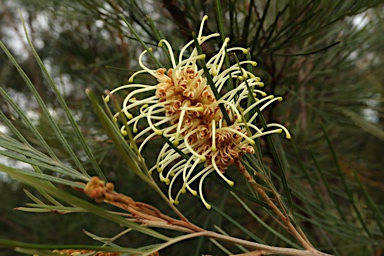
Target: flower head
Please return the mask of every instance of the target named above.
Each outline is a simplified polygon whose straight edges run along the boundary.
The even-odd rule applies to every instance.
[[[86,255],[105,256],[119,256],[122,254],[119,252],[97,252],[89,250],[75,249],[64,249],[60,250],[56,249],[52,251],[53,254],[64,255],[68,255],[73,256]],[[39,256],[38,254],[34,254],[34,256]]]
[[[161,180],[169,186],[169,197],[172,203],[178,204],[179,195],[188,191],[194,195],[199,195],[206,208],[212,207],[205,201],[202,189],[204,179],[210,174],[215,172],[231,186],[235,184],[224,175],[227,168],[237,162],[246,153],[253,154],[254,139],[268,134],[285,132],[287,138],[291,137],[285,127],[276,123],[266,125],[269,129],[265,131],[253,123],[258,114],[251,111],[257,107],[262,111],[274,101],[282,101],[281,97],[270,96],[256,88],[264,86],[259,77],[255,77],[251,72],[242,67],[246,65],[256,66],[256,62],[248,60],[239,62],[227,68],[223,67],[225,57],[229,52],[240,51],[248,55],[248,49],[238,47],[228,48],[229,39],[226,38],[217,54],[206,61],[206,54],[199,54],[195,47],[186,59],[187,47],[193,46],[194,41],[190,41],[182,48],[176,61],[172,48],[168,41],[162,39],[158,45],[167,47],[170,54],[172,68],[151,69],[143,64],[143,57],[148,51],[144,51],[139,58],[139,63],[142,69],[132,75],[129,81],[133,82],[135,76],[146,72],[157,79],[157,83],[153,85],[133,83],[121,86],[110,92],[111,94],[124,89],[134,89],[128,93],[123,102],[122,111],[128,119],[127,125],[132,125],[135,135],[134,140],[145,137],[139,148],[140,152],[150,139],[158,135],[164,136],[171,141],[178,150],[165,143],[158,156],[156,165],[150,171],[157,169]],[[220,34],[202,35],[205,20],[208,16],[204,16],[196,39],[199,45]],[[203,70],[196,65],[197,60],[204,60],[213,82],[213,88],[208,82]],[[241,102],[251,96],[254,102],[245,109],[240,108]],[[237,79],[238,83],[234,89],[228,90],[226,86],[230,79]],[[139,132],[137,128],[138,121],[145,119],[148,126]],[[177,180],[182,180],[182,185],[174,197],[174,185]],[[199,182],[198,192],[191,188],[191,182]],[[204,163],[204,167],[197,172],[197,167],[200,163]],[[180,152],[190,157],[188,159],[182,158]],[[220,98],[216,98],[213,89],[219,93]],[[125,124],[120,131],[125,134]],[[106,101],[110,100],[108,94]]]

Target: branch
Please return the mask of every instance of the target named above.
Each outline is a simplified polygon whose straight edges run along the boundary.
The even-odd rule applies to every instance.
[[[292,224],[289,219],[281,212],[263,190],[253,181],[255,186],[253,186],[267,202],[279,217],[285,224],[289,232],[293,234],[303,245],[306,250],[301,250],[289,248],[274,247],[229,236],[210,231],[205,230],[191,223],[187,220],[178,220],[166,215],[162,213],[156,208],[150,205],[140,202],[135,202],[132,198],[114,191],[114,187],[112,183],[105,184],[97,177],[93,177],[89,183],[85,186],[84,190],[85,194],[94,199],[99,203],[103,202],[108,203],[125,210],[131,213],[129,220],[133,222],[141,223],[147,226],[167,229],[190,233],[186,235],[176,237],[145,253],[144,255],[149,255],[178,242],[188,239],[198,237],[205,237],[230,243],[244,246],[250,249],[258,250],[243,255],[253,256],[258,255],[278,254],[285,255],[308,256],[325,256],[330,255],[318,251],[304,238],[300,234]],[[252,185],[252,180],[249,181]],[[249,176],[249,173],[245,171]]]
[[[240,172],[249,183],[254,190],[265,200],[272,210],[283,223],[288,232],[292,234],[301,244],[306,250],[310,251],[315,250],[314,248],[305,236],[305,235],[298,231],[295,227],[291,222],[289,217],[283,214],[283,213],[275,204],[267,194],[256,182],[253,178],[248,172],[240,162],[237,164],[240,170]]]

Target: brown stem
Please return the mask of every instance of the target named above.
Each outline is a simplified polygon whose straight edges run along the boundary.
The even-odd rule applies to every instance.
[[[154,248],[153,250],[146,253],[143,255],[149,255],[154,252],[158,251],[171,245],[185,240],[197,237],[205,237],[223,241],[244,246],[245,247],[263,252],[261,255],[267,255],[274,254],[294,256],[331,256],[331,255],[324,253],[318,251],[314,249],[310,250],[301,250],[289,248],[283,248],[271,246],[266,245],[248,241],[237,238],[231,237],[213,232],[209,231],[201,231],[203,232],[198,232],[177,237],[168,241],[164,243],[159,247]],[[250,252],[246,254],[240,254],[242,255],[253,256],[258,255],[253,252]]]
[[[218,240],[229,242],[233,244],[237,244],[252,249],[265,251],[264,255],[273,254],[290,255],[299,256],[330,256],[329,254],[323,253],[317,250],[312,247],[310,249],[302,250],[295,249],[289,248],[285,248],[270,246],[253,242],[248,241],[237,238],[231,237],[213,232],[209,231],[203,232],[204,234],[203,236],[211,238]],[[256,255],[254,254],[243,254],[246,255]]]
[[[166,242],[159,247],[154,248],[155,252],[159,250],[178,242],[188,239],[201,236],[244,246],[251,249],[258,250],[259,255],[275,254],[305,256],[327,255],[316,250],[304,239],[300,235],[295,228],[290,222],[288,217],[285,217],[272,201],[261,187],[259,187],[253,179],[247,178],[253,186],[256,191],[266,200],[272,209],[283,221],[287,227],[288,231],[292,233],[303,245],[306,250],[301,250],[286,248],[275,247],[248,241],[217,233],[211,231],[207,231],[191,223],[187,220],[178,220],[163,214],[159,210],[152,206],[141,202],[136,202],[131,198],[125,195],[116,192],[112,183],[105,184],[97,177],[93,177],[89,183],[85,185],[84,192],[89,196],[95,199],[98,203],[105,202],[114,205],[131,213],[130,220],[145,225],[191,233],[183,236],[176,237]],[[257,255],[254,251],[250,255]],[[149,255],[153,251],[144,254]],[[245,171],[244,173],[249,173]]]
[[[300,242],[304,249],[308,250],[310,251],[314,249],[314,248],[311,244],[307,239],[307,238],[300,233],[291,222],[288,216],[283,214],[282,212],[275,204],[267,194],[256,182],[250,174],[246,171],[244,166],[240,163],[237,163],[238,166],[242,175],[244,176],[247,181],[251,186],[265,201],[272,210],[277,216],[285,225],[285,227],[289,233],[290,233]]]
[[[193,224],[177,209],[174,204],[172,204],[169,200],[161,191],[158,187],[157,187],[159,190],[159,194],[167,203],[170,207],[180,218],[181,219],[180,222],[182,222],[184,226],[197,232],[203,231],[203,229]],[[186,225],[188,226],[185,226]]]
[[[181,217],[181,220],[178,220],[161,213],[158,209],[151,205],[144,203],[135,201],[130,197],[123,194],[117,193],[114,189],[114,185],[111,183],[104,184],[104,182],[97,177],[93,177],[90,182],[86,184],[84,188],[84,192],[90,197],[95,199],[99,203],[103,202],[108,203],[115,206],[125,210],[131,213],[133,218],[144,220],[157,222],[162,223],[168,223],[172,225],[181,227],[186,228],[195,232],[200,232],[205,230],[189,222],[189,220],[181,214],[175,206],[171,204],[171,208]],[[159,189],[156,185],[154,189]]]

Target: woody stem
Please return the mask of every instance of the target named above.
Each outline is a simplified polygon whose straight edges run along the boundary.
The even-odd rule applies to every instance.
[[[305,236],[301,234],[291,222],[289,217],[288,216],[283,214],[283,213],[275,204],[265,191],[258,185],[254,179],[245,168],[241,163],[237,163],[241,173],[254,190],[261,196],[272,210],[285,225],[285,227],[289,233],[290,233],[300,242],[304,249],[309,250],[314,250],[314,248],[306,238]]]

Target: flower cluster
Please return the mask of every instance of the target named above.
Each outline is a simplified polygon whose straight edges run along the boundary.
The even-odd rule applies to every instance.
[[[89,255],[91,254],[97,256],[120,256],[121,254],[122,253],[114,252],[97,252],[88,250],[72,249],[68,249],[58,250],[56,249],[52,251],[52,254],[65,255],[75,256],[85,255]],[[38,256],[40,255],[34,254],[34,256]]]
[[[213,89],[208,82],[203,69],[199,69],[195,62],[206,59],[206,54],[200,54],[195,47],[187,58],[184,57],[188,48],[193,45],[195,41],[191,41],[182,48],[176,61],[171,45],[165,40],[160,41],[159,46],[166,46],[170,54],[172,68],[168,69],[162,68],[154,70],[143,64],[143,58],[148,51],[144,51],[139,58],[139,63],[143,70],[134,73],[129,80],[132,84],[123,85],[111,91],[105,100],[109,100],[110,95],[124,89],[133,89],[125,98],[122,105],[122,111],[128,120],[128,124],[121,127],[121,133],[126,134],[125,127],[132,126],[135,134],[134,141],[146,136],[139,148],[140,152],[150,139],[156,136],[162,136],[172,142],[174,147],[164,144],[158,156],[156,164],[150,171],[157,169],[159,173],[161,181],[169,185],[169,197],[172,203],[178,204],[179,195],[188,191],[194,195],[199,195],[205,206],[210,209],[210,205],[205,201],[202,189],[203,180],[214,171],[231,186],[235,184],[224,175],[227,168],[238,161],[246,153],[253,154],[254,139],[268,134],[285,132],[287,138],[291,138],[285,126],[275,123],[267,125],[267,131],[254,125],[254,121],[257,116],[256,107],[262,111],[274,101],[281,101],[283,98],[267,94],[256,88],[264,86],[259,77],[255,77],[251,72],[242,67],[246,65],[256,66],[256,62],[249,60],[242,61],[225,69],[223,64],[227,54],[236,51],[248,54],[248,49],[237,47],[228,47],[229,38],[227,38],[216,55],[206,61],[206,66],[213,82]],[[153,85],[132,83],[135,76],[142,73],[147,73],[157,79],[157,84]],[[206,36],[202,35],[205,20],[208,16],[204,16],[196,39],[200,45],[212,38],[220,36],[217,32]],[[139,121],[145,119],[148,126],[139,132],[137,128]],[[240,104],[251,96],[252,102],[246,109],[241,108]],[[177,180],[182,180],[182,184],[175,197],[173,189]],[[229,79],[238,81],[234,89],[228,90],[227,86]],[[199,180],[198,192],[191,188],[191,183]],[[197,172],[199,163],[204,163],[204,167]],[[215,97],[214,89],[221,97]],[[139,111],[138,115],[134,116],[134,111]],[[115,118],[120,114],[116,113]]]
[[[97,252],[89,250],[75,249],[68,249],[58,250],[56,249],[52,251],[52,254],[64,255],[75,256],[85,255],[104,256],[118,256],[122,255],[122,253],[116,252]],[[157,252],[154,253],[149,255],[152,256],[157,256],[161,255]],[[38,254],[34,254],[33,256],[39,256]]]

